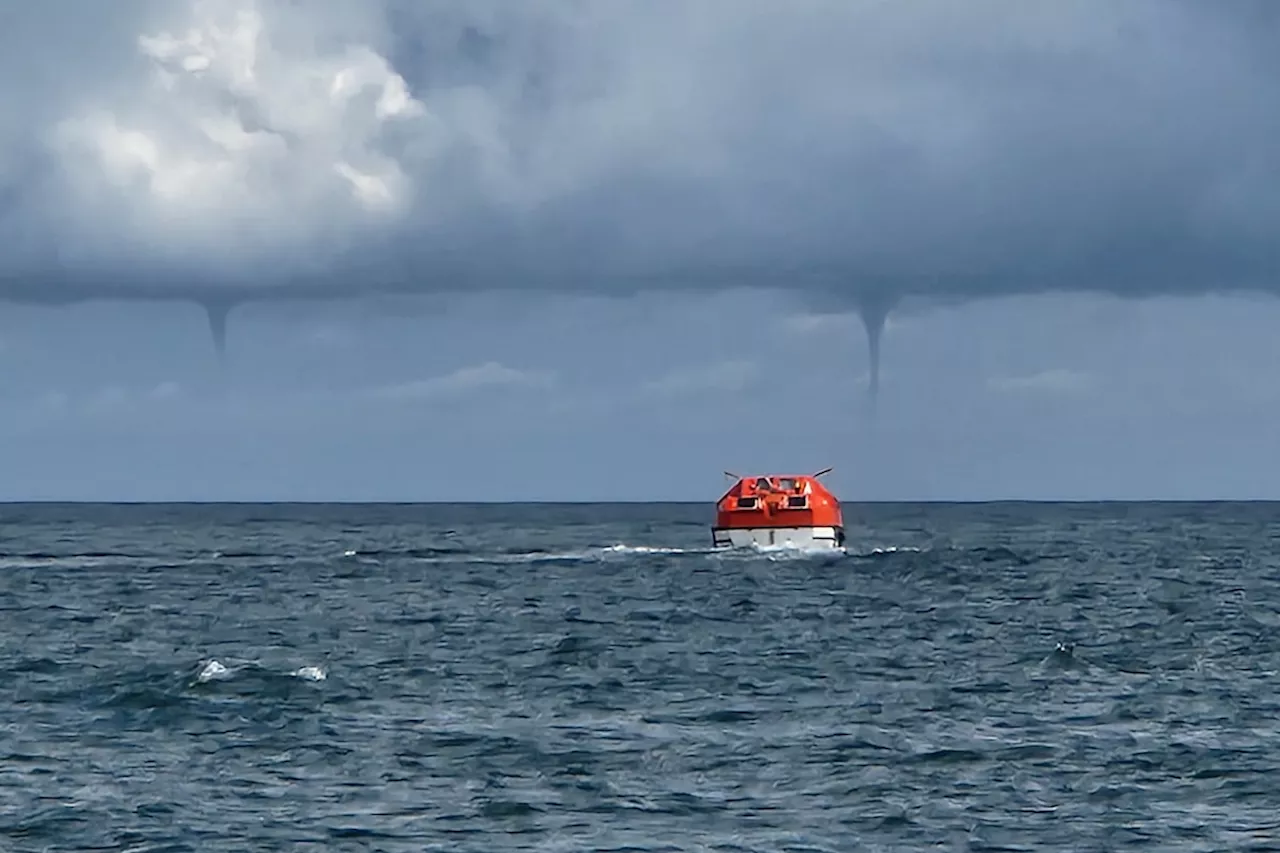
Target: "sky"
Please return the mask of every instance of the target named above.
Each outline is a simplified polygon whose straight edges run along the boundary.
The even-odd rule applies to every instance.
[[[61,0],[0,10],[0,68],[8,72],[0,147],[0,500],[708,500],[728,485],[722,471],[813,471],[834,465],[829,483],[848,500],[1131,499],[1280,498],[1271,460],[1279,405],[1280,100],[1275,96],[1280,18],[1265,2],[972,3],[809,0],[751,7],[730,1],[357,0]],[[230,305],[224,350],[211,338],[208,310]],[[882,348],[874,397],[868,326]]]

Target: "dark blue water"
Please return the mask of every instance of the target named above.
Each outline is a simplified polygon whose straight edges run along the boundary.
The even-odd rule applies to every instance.
[[[0,506],[0,851],[446,851],[1257,850],[1280,850],[1280,505],[850,506],[850,555],[709,554],[709,506]]]

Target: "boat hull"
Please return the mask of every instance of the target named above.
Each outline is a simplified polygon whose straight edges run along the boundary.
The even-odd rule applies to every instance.
[[[799,527],[717,527],[712,529],[714,548],[788,547],[807,550],[838,549],[843,547],[845,536],[842,527],[826,526],[803,526]]]

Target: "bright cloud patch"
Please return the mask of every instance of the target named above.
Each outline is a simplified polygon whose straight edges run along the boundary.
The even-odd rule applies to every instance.
[[[1092,378],[1087,374],[1069,369],[1056,368],[1025,376],[995,378],[988,381],[989,387],[998,392],[1024,394],[1030,393],[1041,394],[1062,394],[1079,393],[1089,390],[1093,384]]]
[[[256,0],[197,0],[184,26],[141,34],[135,45],[149,72],[139,87],[85,103],[57,127],[56,139],[85,228],[123,228],[123,236],[165,254],[220,249],[237,254],[284,247],[314,248],[318,237],[405,212],[414,192],[407,169],[386,143],[392,125],[423,120],[425,109],[385,59],[367,46],[301,38],[275,39]]]
[[[0,272],[45,279],[79,297],[141,280],[182,293],[209,284],[317,286],[311,293],[506,288],[618,292],[649,285],[684,289],[759,286],[801,291],[835,311],[895,310],[908,296],[947,301],[1081,288],[1128,294],[1202,292],[1238,286],[1276,290],[1277,106],[1265,96],[1276,75],[1276,19],[1255,5],[1089,0],[1033,12],[1002,0],[908,3],[853,0],[764,5],[540,0],[65,0],[65,4],[11,3],[0,27],[0,67],[14,83],[0,129]]]
[[[488,362],[483,364],[463,368],[446,375],[403,383],[378,389],[373,395],[385,399],[408,400],[434,399],[462,395],[486,389],[545,386],[552,381],[550,376],[542,373],[518,370],[495,362]]]

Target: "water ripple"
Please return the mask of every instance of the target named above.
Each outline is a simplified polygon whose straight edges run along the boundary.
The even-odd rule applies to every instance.
[[[0,850],[242,851],[246,849],[756,851],[1113,849],[1140,845],[1165,850],[1280,849],[1270,780],[1280,754],[1275,681],[1280,669],[1280,517],[1267,505],[1034,505],[858,507],[845,556],[710,551],[705,506],[5,507],[0,531]]]

